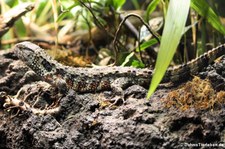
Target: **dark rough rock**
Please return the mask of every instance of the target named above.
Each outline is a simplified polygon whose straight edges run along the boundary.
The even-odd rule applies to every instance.
[[[4,91],[11,95],[15,95],[20,91],[18,98],[24,98],[30,92],[31,96],[27,97],[26,101],[32,105],[36,100],[35,107],[41,109],[45,108],[47,104],[51,104],[57,101],[60,106],[60,110],[52,115],[48,114],[40,115],[34,114],[30,111],[20,111],[20,113],[12,117],[18,110],[15,108],[8,112],[3,106],[2,100],[0,103],[0,148],[20,149],[25,148],[72,148],[132,148],[139,149],[146,148],[150,149],[163,148],[167,149],[172,148],[180,149],[181,148],[210,148],[207,146],[212,145],[216,148],[225,148],[225,109],[202,110],[190,109],[183,111],[172,108],[166,108],[162,100],[172,88],[159,88],[149,101],[144,98],[147,92],[145,88],[135,85],[130,87],[125,90],[126,102],[122,105],[111,108],[107,106],[102,106],[101,101],[106,98],[104,95],[107,91],[100,93],[93,93],[77,94],[71,89],[66,96],[58,96],[52,88],[41,81],[40,78],[15,57],[11,51],[0,55],[0,91]],[[213,82],[213,86],[219,90],[224,90],[225,64],[225,57],[220,62],[210,66],[205,71],[200,73],[200,76],[207,77]],[[224,145],[223,147],[215,145]]]
[[[0,79],[0,91],[5,91],[9,94],[14,94],[25,84],[30,83],[36,81],[41,79],[35,74],[35,73],[25,66],[22,62],[18,60],[14,54],[15,53],[9,52],[11,53],[5,53],[1,52],[4,54],[0,54]]]

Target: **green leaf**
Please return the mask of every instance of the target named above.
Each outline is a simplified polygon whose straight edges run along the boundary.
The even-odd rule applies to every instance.
[[[151,82],[150,88],[148,92],[147,98],[151,98],[150,97],[155,90],[162,79],[166,71],[166,70],[170,63],[172,59],[183,33],[189,10],[190,4],[190,0],[170,0],[167,13],[165,20],[165,24],[163,32],[159,51],[156,63],[155,71]]]
[[[24,25],[22,20],[20,18],[17,22],[16,20],[14,27],[15,26],[16,33],[17,37],[23,37],[27,36],[27,32],[25,31],[27,31],[25,26]]]
[[[149,19],[150,14],[154,11],[161,0],[154,0],[148,5],[146,13],[146,20],[150,20]]]
[[[210,24],[218,31],[223,34],[225,34],[225,29],[220,20],[219,17],[213,10],[206,1],[207,0],[191,0],[191,6],[197,13],[203,17],[205,17]]]
[[[43,0],[43,2],[42,0],[38,6],[38,8],[36,8],[37,10],[35,14],[36,14],[36,24],[41,25],[46,24],[44,23],[48,22],[49,17],[48,17],[51,12],[52,7],[51,6],[51,2],[46,0]],[[47,14],[49,15],[46,15]]]
[[[68,10],[66,10],[61,13],[60,14],[58,17],[56,22],[59,22],[69,14],[70,14],[70,11]]]
[[[134,55],[136,53],[132,52],[126,57],[125,61],[121,64],[121,66],[125,66],[130,60]]]
[[[71,8],[72,9],[78,5],[78,3],[75,3],[61,13],[60,14],[57,19],[57,22],[60,22],[62,19],[71,14],[70,10],[71,12]]]
[[[137,53],[138,52],[146,50],[145,49],[158,43],[158,41],[154,38],[152,39],[151,39],[147,41],[146,41],[140,45],[140,49],[138,48],[136,48]]]
[[[139,0],[131,0],[132,5],[133,5],[135,10],[140,9],[141,9],[140,6],[139,2],[137,1]]]
[[[137,60],[133,60],[132,62],[132,66],[136,68],[144,68],[145,67],[144,63],[141,62]]]
[[[113,6],[115,9],[116,10],[120,9],[124,4],[126,1],[127,0],[107,0],[107,5],[109,6]]]
[[[13,7],[17,5],[18,5],[19,1],[18,3],[18,0],[5,0],[5,2],[8,6]]]

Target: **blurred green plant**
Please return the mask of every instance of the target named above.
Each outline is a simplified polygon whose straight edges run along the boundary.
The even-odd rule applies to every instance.
[[[61,39],[70,31],[75,30],[84,29],[86,30],[91,28],[94,26],[104,26],[107,22],[104,17],[111,14],[110,9],[117,10],[121,9],[126,0],[67,0],[69,1],[61,0],[40,0],[42,1],[28,0],[31,2],[35,2],[35,9],[17,22],[11,30],[3,36],[3,39],[11,39],[15,38],[28,37],[30,33],[34,33],[39,35],[31,35],[37,37],[40,35],[45,37],[47,39],[52,39],[52,37],[56,37],[57,42],[57,37]],[[24,2],[28,2],[28,1],[16,0],[4,0],[0,2],[1,6],[1,14],[13,7]],[[91,9],[84,9],[89,8]]]

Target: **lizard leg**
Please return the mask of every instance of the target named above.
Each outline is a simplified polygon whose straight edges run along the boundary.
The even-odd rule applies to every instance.
[[[129,84],[129,80],[126,78],[119,78],[115,80],[114,80],[112,84],[111,85],[112,91],[115,96],[113,97],[112,101],[114,101],[110,106],[110,107],[114,105],[120,104],[122,101],[122,104],[125,103],[125,100],[123,88],[127,86]]]
[[[58,87],[59,92],[63,95],[66,95],[69,89],[67,85],[66,81],[60,78],[56,78],[55,83],[53,84],[57,89]]]

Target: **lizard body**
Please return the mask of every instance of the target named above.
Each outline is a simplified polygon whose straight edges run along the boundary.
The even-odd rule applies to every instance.
[[[124,87],[137,84],[146,87],[148,86],[152,78],[153,70],[147,68],[143,69],[128,67],[124,67],[116,66],[110,67],[84,68],[76,68],[63,65],[52,59],[43,49],[36,45],[30,42],[23,42],[15,45],[14,49],[16,54],[22,61],[47,82],[63,90],[72,89],[78,92],[92,92],[104,90],[113,90],[117,92],[121,92]],[[187,80],[190,76],[195,74],[199,72],[203,68],[207,66],[217,58],[225,54],[225,45],[221,45],[205,53],[199,57],[185,64],[176,66],[177,67],[168,68],[162,82],[177,82]]]

